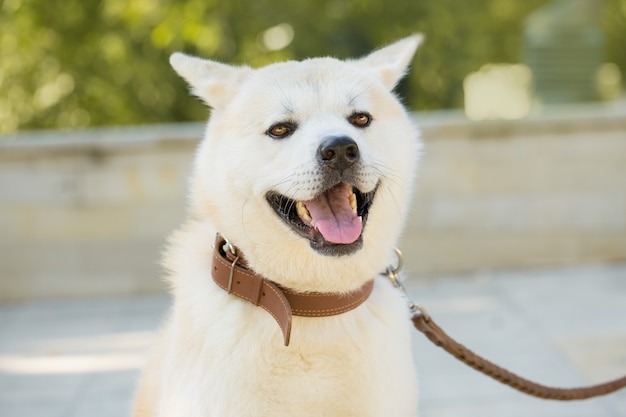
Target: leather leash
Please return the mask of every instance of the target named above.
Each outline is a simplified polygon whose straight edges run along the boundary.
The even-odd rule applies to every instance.
[[[338,315],[354,309],[363,303],[371,294],[374,284],[374,280],[370,280],[357,290],[349,293],[300,293],[284,288],[249,269],[243,255],[223,237],[218,234],[213,251],[212,277],[215,283],[230,294],[234,295],[264,309],[271,315],[280,326],[284,339],[284,345],[289,346],[291,330],[292,315],[307,317],[322,317]]]
[[[431,318],[418,310],[412,314],[412,320],[415,328],[425,334],[429,340],[472,368],[517,390],[529,395],[545,399],[566,401],[587,399],[608,394],[626,387],[626,376],[612,381],[591,386],[572,388],[559,388],[542,385],[524,378],[504,369],[473,352],[446,334]]]
[[[498,381],[526,394],[544,399],[564,401],[581,400],[605,395],[626,387],[626,376],[608,382],[590,386],[571,388],[560,388],[547,386],[528,380],[505,369],[480,356],[456,341],[442,330],[423,307],[416,304],[407,297],[412,315],[411,319],[416,329],[423,333],[430,341],[472,368]],[[385,273],[394,285],[406,294],[406,290],[398,278],[398,273],[402,265],[402,253],[396,249],[398,255],[399,263],[396,268],[389,267]]]

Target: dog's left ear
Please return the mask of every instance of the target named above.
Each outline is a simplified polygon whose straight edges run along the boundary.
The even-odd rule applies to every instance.
[[[377,50],[359,60],[355,61],[358,65],[368,69],[374,71],[384,84],[389,90],[393,89],[400,79],[404,76],[413,57],[418,47],[423,40],[423,34],[415,34],[415,35],[402,39],[392,44]]]
[[[199,97],[209,106],[217,109],[221,108],[233,97],[243,80],[249,76],[252,71],[251,68],[244,66],[238,67],[225,64],[210,60],[202,59],[186,55],[182,53],[173,53],[170,58],[170,63],[177,73],[187,81],[191,88],[193,94]]]

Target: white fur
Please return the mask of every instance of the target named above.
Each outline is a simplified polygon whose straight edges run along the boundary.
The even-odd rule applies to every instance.
[[[169,273],[175,303],[159,343],[145,371],[137,397],[135,415],[156,417],[301,416],[416,416],[417,390],[410,345],[411,327],[404,298],[380,273],[393,259],[393,251],[407,213],[411,184],[419,152],[418,135],[405,110],[390,91],[403,75],[421,39],[414,35],[353,62],[324,58],[274,64],[255,70],[174,54],[170,60],[175,70],[188,81],[194,92],[213,108],[204,139],[198,150],[191,185],[189,221],[172,237],[164,264]],[[357,142],[361,157],[358,188],[367,192],[380,184],[363,233],[363,247],[353,254],[339,257],[324,256],[311,249],[309,241],[295,234],[273,211],[264,197],[270,189],[298,200],[309,200],[320,192],[315,154],[321,140],[328,135],[347,135]],[[245,255],[254,270],[281,285],[300,291],[350,292],[376,276],[374,292],[362,306],[342,315],[323,318],[293,317],[291,344],[285,348],[278,324],[263,309],[229,295],[212,282],[210,272],[212,244],[217,231],[228,237]],[[298,129],[288,138],[275,140],[265,134],[269,126],[288,117],[298,122]],[[367,111],[374,117],[371,125],[362,130],[345,121],[354,111]]]

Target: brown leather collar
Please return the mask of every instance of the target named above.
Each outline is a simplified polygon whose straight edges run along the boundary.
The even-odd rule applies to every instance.
[[[247,267],[246,262],[236,249],[218,234],[213,252],[212,278],[217,285],[229,293],[261,307],[271,314],[279,325],[283,334],[285,347],[289,345],[292,315],[308,317],[320,317],[337,315],[351,310],[362,304],[369,296],[373,290],[374,280],[370,280],[357,290],[348,294],[334,293],[299,293],[281,286],[257,274]]]

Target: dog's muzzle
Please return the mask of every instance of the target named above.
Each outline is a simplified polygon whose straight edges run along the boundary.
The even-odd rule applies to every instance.
[[[331,256],[349,255],[362,248],[363,242],[362,235],[378,184],[372,190],[360,190],[356,185],[362,177],[361,168],[361,155],[358,145],[352,138],[345,136],[331,136],[324,139],[318,147],[316,157],[319,167],[320,192],[312,198],[306,201],[296,200],[274,191],[269,191],[266,195],[266,199],[274,211],[296,234],[309,240],[312,248],[321,254]]]

